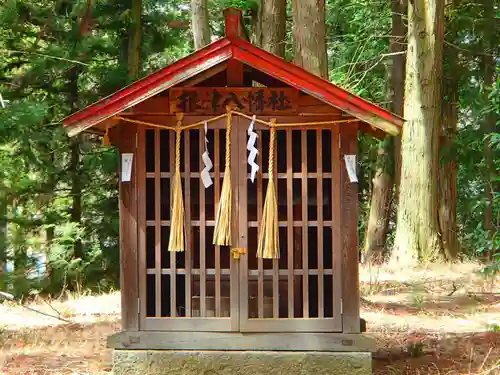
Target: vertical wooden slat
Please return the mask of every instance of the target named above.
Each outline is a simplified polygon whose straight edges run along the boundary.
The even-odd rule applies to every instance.
[[[156,317],[162,317],[161,311],[162,293],[161,282],[162,278],[161,267],[162,250],[161,245],[161,178],[160,174],[161,170],[160,163],[161,158],[160,155],[160,129],[154,129],[154,156],[155,160],[154,179],[155,209],[155,303],[155,313]]]
[[[258,318],[263,318],[264,291],[263,260],[262,258],[258,258],[258,293],[257,297],[258,305]],[[262,218],[263,204],[263,180],[262,173],[257,173],[257,209],[258,231],[258,239],[260,236],[260,226]],[[268,145],[264,145],[262,141],[262,131],[258,129],[258,146],[256,146],[262,150],[258,154],[258,160],[259,170],[262,171],[263,169],[263,162],[262,151],[263,147],[268,147]]]
[[[287,254],[288,276],[288,318],[294,318],[294,267],[293,256],[294,252],[293,243],[293,175],[292,152],[292,130],[286,130],[286,153],[287,173],[286,177],[287,195]]]
[[[237,157],[239,161],[237,167],[239,172],[234,175],[237,179],[238,191],[238,197],[237,202],[241,202],[238,206],[238,220],[234,220],[237,224],[238,235],[235,236],[238,247],[248,249],[248,191],[247,186],[248,172],[247,159],[246,138],[246,130],[244,126],[240,126],[242,120],[238,119],[238,127],[235,134],[238,147]],[[239,322],[242,322],[239,329],[245,329],[245,322],[248,322],[249,316],[249,294],[248,277],[249,275],[248,254],[243,256],[238,260],[239,278],[238,290],[239,296],[239,302],[236,303],[239,310]]]
[[[215,177],[214,178],[214,200],[215,204],[214,209],[214,214],[218,205],[220,197],[220,129],[214,129],[214,155],[213,160]],[[215,281],[216,312],[216,316],[221,316],[221,268],[220,264],[221,260],[221,253],[220,246],[216,244],[215,249],[215,266],[216,270]]]
[[[273,259],[273,273],[272,277],[273,289],[273,318],[279,318],[279,259]],[[274,180],[276,191],[277,196],[279,196],[278,186],[278,182],[277,173],[278,173],[277,166],[278,149],[277,140],[275,140],[274,145],[275,152],[274,161],[274,169],[275,173]],[[276,136],[277,139],[277,133]]]
[[[302,178],[302,245],[303,257],[302,261],[303,267],[303,318],[309,318],[309,289],[308,285],[309,279],[308,270],[309,272],[308,263],[308,183],[307,185],[308,179],[307,175],[308,171],[307,164],[307,131],[302,129],[301,134],[302,166],[301,168]]]
[[[137,195],[138,179],[146,177],[144,174],[140,175],[138,171],[139,162],[144,159],[144,154],[140,159],[136,147],[137,127],[123,124],[117,132],[119,139],[119,148],[121,153],[134,153],[132,173],[132,177],[130,182],[120,182],[119,186],[120,204],[119,208],[120,212],[120,265],[121,267],[120,278],[122,305],[122,330],[133,331],[139,330],[139,319],[137,299],[139,298],[139,287],[138,270],[137,266],[139,259],[141,264],[145,267],[145,254],[139,255],[137,237],[138,233],[137,220]],[[145,294],[141,294],[142,298],[145,299]],[[145,166],[142,170],[143,173]]]
[[[246,210],[246,206],[240,207],[240,192],[244,189],[246,193],[246,185],[243,186],[242,181],[246,181],[242,176],[243,172],[247,170],[240,167],[245,158],[241,158],[240,151],[245,152],[240,147],[240,139],[242,130],[240,126],[239,118],[233,116],[232,122],[231,139],[231,179],[234,184],[240,188],[232,190],[232,219],[231,228],[232,230],[231,247],[239,247],[246,243],[246,236],[247,228],[240,225],[247,223]],[[239,299],[240,294],[239,281],[239,266],[238,262],[230,257],[231,267],[231,273],[230,277],[231,283],[230,289],[231,311],[231,331],[239,331],[240,327],[240,309],[245,309],[242,311],[248,311],[244,300],[243,304]],[[226,249],[229,253],[230,248]]]
[[[186,317],[190,317],[192,314],[192,274],[191,270],[193,265],[192,261],[193,253],[192,239],[191,220],[191,196],[190,177],[191,173],[190,166],[190,131],[184,131],[184,160],[185,164],[184,171],[186,176],[184,180],[185,193],[184,197],[185,211],[185,263],[186,270],[185,281],[185,295]],[[171,136],[175,136],[175,132],[170,132]]]
[[[344,273],[342,277],[343,327],[343,332],[348,333],[360,333],[360,321],[359,280],[359,268],[358,251],[357,232],[358,198],[358,183],[350,182],[345,164],[343,161],[344,155],[357,155],[357,127],[353,124],[348,124],[351,126],[341,127],[341,140],[341,204],[342,216],[341,229],[342,251],[342,266]]]
[[[200,301],[201,309],[201,317],[207,317],[206,300],[206,239],[205,235],[206,233],[205,198],[205,188],[202,182],[201,177],[199,180],[199,214],[200,224],[199,228],[200,236],[199,242],[200,256],[200,291],[201,297]],[[200,155],[202,155],[204,151],[204,139],[203,130],[199,130],[199,143]],[[200,172],[202,168],[202,163],[199,163],[200,167]]]
[[[145,129],[140,127],[137,131],[137,144],[138,146],[136,155],[137,161],[137,202],[138,224],[137,230],[139,258],[138,269],[140,312],[139,330],[141,327],[141,323],[146,316],[147,296],[146,273],[146,154],[145,156],[146,150]]]
[[[176,252],[170,252],[170,307],[171,317],[176,317]],[[175,151],[170,158],[170,170],[172,171],[170,181],[171,179],[171,195],[174,190],[173,184],[174,180],[173,176],[175,171]],[[175,132],[170,132],[170,150],[175,150],[175,139],[176,135]],[[159,159],[158,157],[155,165],[159,164]],[[189,132],[183,132],[185,136]],[[159,202],[160,197],[157,201]]]
[[[324,268],[323,245],[324,247],[323,238],[323,168],[322,161],[323,157],[322,152],[322,130],[318,128],[317,133],[316,147],[317,153],[316,152],[317,168],[317,219],[318,223],[317,230],[318,264],[318,318],[324,318]]]
[[[342,264],[341,241],[341,194],[340,190],[341,182],[340,162],[339,127],[335,126],[331,131],[332,168],[332,246],[333,288],[333,305],[334,317],[340,321],[342,320],[341,313],[342,284]]]

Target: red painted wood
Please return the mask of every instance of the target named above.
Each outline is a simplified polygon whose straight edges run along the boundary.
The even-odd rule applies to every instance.
[[[232,41],[233,57],[267,74],[322,100],[327,103],[350,112],[383,118],[388,121],[399,127],[403,125],[403,120],[398,116],[343,89],[285,60],[255,46],[250,43],[240,39]]]
[[[84,121],[90,121],[93,117],[97,119],[102,117],[101,121],[105,118],[121,112],[131,106],[149,98],[148,93],[158,91],[166,81],[171,81],[174,76],[181,75],[186,71],[200,66],[208,60],[219,57],[222,59],[224,55],[231,58],[230,41],[226,39],[220,39],[200,50],[144,78],[139,80],[107,97],[69,116],[63,120],[65,126],[71,126]],[[201,73],[201,69],[195,73]],[[185,79],[190,78],[186,76]]]
[[[74,134],[84,130],[149,98],[213,66],[229,60],[241,64],[245,64],[323,101],[324,102],[351,114],[368,123],[373,124],[381,120],[387,121],[399,128],[403,126],[403,119],[301,68],[255,46],[238,36],[239,31],[235,32],[234,25],[227,25],[226,31],[232,37],[219,40],[163,69],[144,78],[123,89],[68,117],[63,121],[68,130]],[[226,17],[228,23],[235,23],[239,27],[241,13],[228,11]]]

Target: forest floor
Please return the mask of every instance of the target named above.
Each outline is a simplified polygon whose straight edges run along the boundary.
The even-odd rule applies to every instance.
[[[403,273],[386,268],[361,268],[362,316],[367,322],[367,332],[376,339],[378,346],[373,356],[374,375],[405,375],[462,375],[469,374],[500,375],[500,280],[486,280],[477,273],[478,267],[472,263],[451,266],[433,266],[423,270],[407,270]],[[69,296],[63,301],[36,301],[30,306],[50,314],[58,314],[72,323],[66,323],[38,314],[9,303],[0,304],[0,375],[101,374],[111,373],[111,350],[106,348],[106,337],[120,330],[120,299],[118,293],[99,296]]]

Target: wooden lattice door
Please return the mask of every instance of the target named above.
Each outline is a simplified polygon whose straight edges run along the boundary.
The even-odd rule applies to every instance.
[[[240,265],[240,330],[274,332],[294,331],[313,332],[342,332],[341,306],[340,259],[338,246],[334,246],[334,225],[339,225],[339,217],[333,218],[333,205],[340,200],[340,176],[339,135],[338,128],[326,130],[278,130],[275,161],[279,224],[280,259],[256,259],[257,242],[268,178],[268,164],[270,131],[262,127],[258,130],[259,170],[255,184],[249,180],[249,170],[246,165],[240,168],[239,215],[240,246],[248,248],[248,257],[242,258]],[[241,134],[239,157],[246,160],[246,150],[240,146],[246,141]]]
[[[205,189],[200,177],[200,172],[204,168],[201,158],[205,146],[203,129],[193,129],[182,132],[181,151],[181,176],[183,188],[186,224],[185,252],[167,252],[170,228],[172,176],[175,168],[175,131],[152,129],[139,131],[138,150],[138,181],[140,191],[147,192],[138,196],[139,224],[139,240],[140,330],[193,331],[238,331],[239,317],[237,312],[238,304],[238,265],[230,255],[230,249],[212,245],[216,208],[219,200],[224,170],[226,135],[223,121],[211,123],[207,133],[209,150],[214,166],[211,174],[213,185]],[[232,143],[236,145],[236,133],[232,133]],[[231,179],[236,180],[236,168]]]
[[[326,130],[277,130],[276,179],[279,221],[280,260],[256,259],[259,227],[268,179],[269,133],[267,128],[258,128],[259,170],[255,183],[250,182],[246,148],[248,120],[233,117],[231,137],[232,190],[233,198],[232,248],[213,246],[212,241],[216,208],[219,200],[224,170],[226,124],[223,120],[209,124],[209,150],[214,166],[211,175],[215,184],[206,189],[201,182],[200,173],[203,168],[201,157],[205,147],[203,129],[182,131],[181,170],[186,216],[186,252],[168,253],[171,203],[171,186],[175,160],[175,132],[166,130],[154,129],[140,130],[138,144],[138,189],[147,193],[138,195],[140,330],[186,331],[333,332],[341,331],[340,250],[334,243],[335,228],[339,225],[339,217],[333,217],[333,207],[340,202],[340,157],[338,145],[338,128]],[[232,258],[231,248],[246,249],[248,253],[236,259]]]

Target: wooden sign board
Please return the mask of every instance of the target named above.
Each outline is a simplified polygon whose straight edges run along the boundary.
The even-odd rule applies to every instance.
[[[169,94],[170,108],[170,113],[182,112],[189,114],[219,114],[226,111],[226,105],[233,105],[235,110],[249,114],[284,115],[297,113],[299,102],[299,91],[293,88],[261,88],[257,87],[241,88],[224,87],[220,88],[192,87],[187,88],[175,88],[171,89]]]

